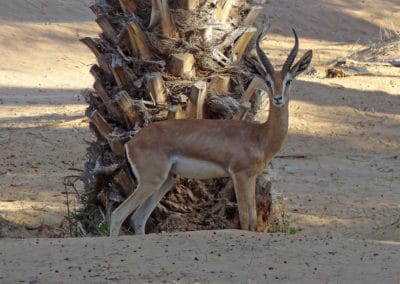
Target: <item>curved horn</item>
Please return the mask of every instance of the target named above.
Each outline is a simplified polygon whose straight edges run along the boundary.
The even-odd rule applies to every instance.
[[[274,68],[267,56],[260,47],[259,43],[261,38],[264,34],[262,31],[258,37],[256,43],[256,49],[258,56],[260,60],[264,66],[267,72],[268,73],[272,73],[274,72]]]
[[[289,55],[282,68],[282,70],[287,71],[289,71],[297,55],[299,48],[299,42],[297,34],[294,28],[292,28],[294,35],[295,39],[295,43]]]

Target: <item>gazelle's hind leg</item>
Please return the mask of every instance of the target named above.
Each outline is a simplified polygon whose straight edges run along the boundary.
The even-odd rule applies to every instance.
[[[168,192],[175,183],[176,179],[170,174],[163,184],[160,189],[153,193],[134,213],[131,218],[131,224],[136,234],[145,234],[145,226],[149,217],[157,205],[160,201]]]
[[[168,179],[171,166],[167,160],[160,157],[156,164],[158,166],[153,166],[150,171],[145,165],[141,165],[138,161],[133,161],[129,160],[129,162],[133,164],[135,169],[134,173],[137,177],[139,182],[138,186],[130,196],[112,212],[110,223],[110,236],[118,236],[122,224],[129,215],[140,206],[151,196],[162,187],[166,180]]]

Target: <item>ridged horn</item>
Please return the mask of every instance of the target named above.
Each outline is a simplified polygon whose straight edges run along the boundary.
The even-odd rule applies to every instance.
[[[274,72],[274,68],[267,56],[260,47],[259,43],[264,34],[264,32],[263,32],[259,34],[259,35],[256,42],[256,50],[259,58],[261,62],[264,66],[268,74],[269,72],[270,74]]]
[[[289,55],[282,68],[283,71],[289,71],[297,55],[299,48],[299,42],[297,34],[294,28],[292,28],[294,35],[295,39],[295,43]]]

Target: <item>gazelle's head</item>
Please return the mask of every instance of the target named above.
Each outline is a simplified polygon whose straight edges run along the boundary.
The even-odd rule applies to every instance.
[[[266,71],[264,79],[268,88],[268,93],[272,104],[277,107],[283,107],[289,100],[289,93],[291,84],[296,76],[300,74],[305,70],[306,70],[310,63],[312,58],[312,50],[308,50],[293,66],[293,63],[298,53],[299,45],[298,37],[296,31],[292,29],[294,34],[295,40],[294,46],[280,71],[275,71],[273,66],[267,56],[260,47],[259,43],[264,34],[262,32],[258,37],[256,43],[256,48],[258,56]]]

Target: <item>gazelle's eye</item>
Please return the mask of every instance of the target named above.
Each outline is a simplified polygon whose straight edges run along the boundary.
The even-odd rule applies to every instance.
[[[289,86],[291,84],[292,80],[290,79],[286,81],[286,86]]]
[[[265,81],[267,86],[270,87],[272,87],[272,85],[270,81],[268,80]]]

